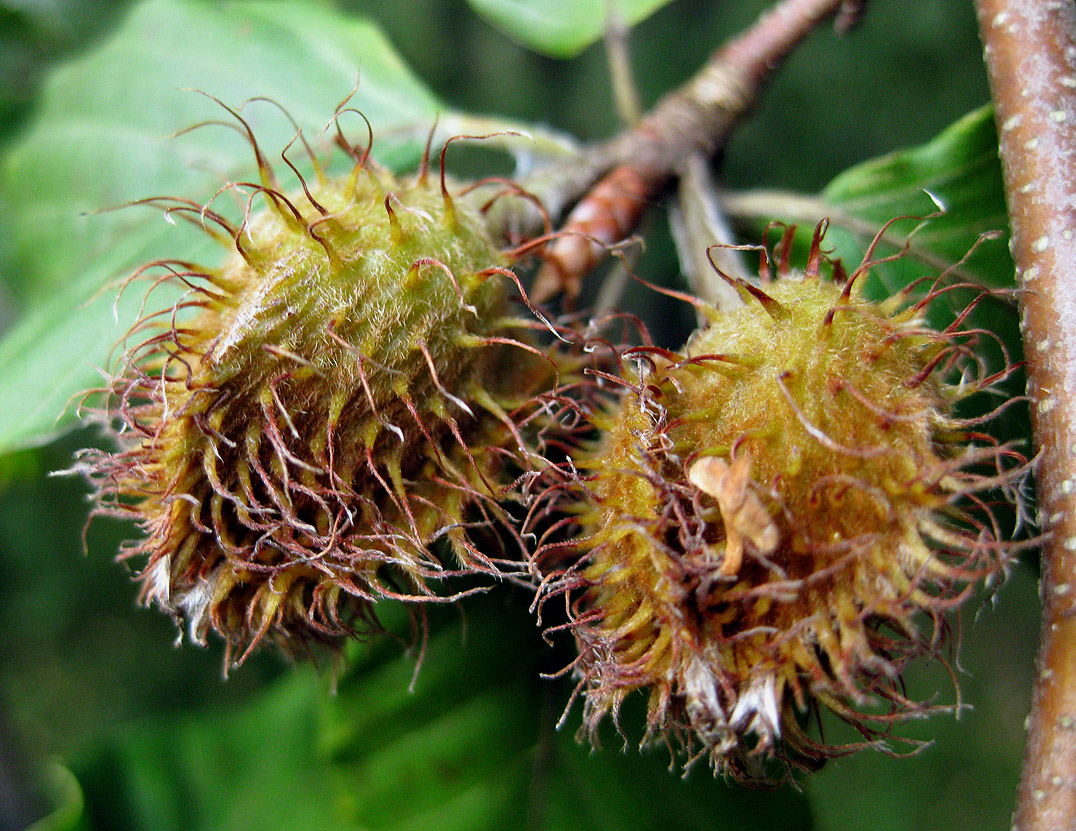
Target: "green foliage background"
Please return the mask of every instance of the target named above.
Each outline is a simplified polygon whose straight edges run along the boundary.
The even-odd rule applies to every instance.
[[[52,437],[52,426],[71,391],[94,381],[87,357],[115,336],[109,296],[85,303],[130,263],[187,242],[158,218],[82,213],[168,189],[198,198],[209,195],[235,156],[218,132],[200,144],[168,143],[163,135],[214,112],[208,102],[175,88],[194,84],[234,105],[256,93],[285,99],[309,127],[320,127],[362,68],[359,103],[374,121],[389,162],[406,163],[435,111],[492,114],[596,140],[617,130],[601,46],[585,45],[601,32],[600,0],[474,0],[317,0],[299,15],[291,3],[257,0],[245,2],[0,1],[0,333],[0,652],[0,830],[49,814],[39,828],[145,829],[256,828],[606,828],[999,829],[1007,827],[1020,759],[1037,627],[1033,569],[1018,564],[988,609],[966,615],[960,678],[966,708],[958,721],[945,714],[900,730],[935,744],[905,761],[869,752],[833,762],[798,791],[762,794],[715,781],[701,765],[683,781],[669,771],[664,750],[641,755],[611,735],[597,754],[574,743],[578,709],[554,732],[571,684],[537,678],[571,660],[568,652],[544,645],[526,611],[528,597],[505,588],[434,618],[428,657],[410,693],[414,659],[394,640],[356,647],[333,692],[328,674],[263,653],[222,682],[219,646],[173,648],[174,628],[159,613],[135,608],[133,587],[112,556],[130,529],[97,522],[82,549],[86,487],[76,479],[49,477],[95,436],[84,432]],[[954,209],[925,245],[944,255],[1003,222],[987,115],[975,117],[938,145],[838,174],[875,156],[925,142],[988,99],[970,2],[873,0],[862,28],[845,38],[821,30],[794,56],[726,150],[722,176],[733,189],[777,188],[812,194],[874,222],[916,208],[926,180]],[[638,84],[648,104],[690,75],[717,44],[752,21],[769,4],[758,0],[627,3]],[[181,13],[201,19],[185,39],[115,41],[128,16]],[[655,221],[640,272],[646,279],[680,285],[670,243]],[[682,338],[688,314],[644,294],[641,300],[667,340]],[[907,678],[912,695],[953,700],[945,673],[924,666]],[[970,266],[996,285],[1011,269],[1001,240]],[[511,25],[522,5],[575,25]],[[134,130],[146,154],[107,155]],[[377,35],[363,20],[377,25],[402,58],[399,66]],[[848,234],[838,241],[851,253],[863,242]],[[122,322],[137,309],[137,298],[118,310]],[[252,64],[249,40],[264,46]]]

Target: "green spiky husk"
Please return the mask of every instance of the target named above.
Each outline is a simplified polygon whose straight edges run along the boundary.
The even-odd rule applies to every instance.
[[[585,699],[585,720],[592,733],[606,714],[616,716],[626,695],[641,689],[649,695],[648,736],[673,735],[710,758],[716,770],[757,782],[771,775],[763,761],[773,757],[808,768],[843,750],[813,742],[803,729],[803,718],[822,705],[850,723],[867,739],[921,706],[903,698],[899,675],[909,658],[939,650],[947,610],[964,597],[971,582],[1001,569],[1005,554],[989,509],[975,495],[1006,480],[1001,448],[976,445],[951,408],[975,385],[948,385],[942,376],[968,361],[959,336],[927,329],[920,308],[867,302],[852,286],[786,275],[731,312],[720,314],[692,338],[682,356],[651,353],[614,410],[596,419],[604,440],[579,458],[588,495],[580,546],[587,553],[575,627]],[[726,466],[746,455],[751,466],[745,498],[759,507],[759,517],[745,519],[743,561],[723,569],[735,516],[723,516],[714,494],[690,481],[693,463],[714,457]],[[565,590],[578,590],[572,573],[561,582]]]
[[[146,533],[124,556],[142,559],[143,594],[183,620],[200,643],[211,628],[224,635],[230,651],[248,649],[268,633],[285,645],[306,639],[329,640],[373,624],[372,603],[385,595],[416,600],[439,600],[431,581],[459,569],[497,574],[499,565],[474,542],[502,517],[501,490],[529,461],[515,424],[530,397],[550,383],[549,364],[527,351],[525,325],[508,315],[509,280],[493,270],[507,265],[477,212],[422,176],[403,180],[361,163],[352,175],[289,198],[269,190],[269,209],[245,222],[235,235],[236,254],[219,270],[166,261],[156,266],[190,287],[172,323],[149,319],[134,329],[145,341],[129,351],[111,394],[126,432],[120,453],[94,455],[89,467],[99,486],[99,512],[133,516]]]

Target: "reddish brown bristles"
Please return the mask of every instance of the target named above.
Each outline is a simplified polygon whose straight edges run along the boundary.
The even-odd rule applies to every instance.
[[[1015,547],[1013,523],[998,506],[1020,504],[1027,463],[1015,449],[975,431],[953,409],[976,393],[989,392],[1016,368],[983,371],[978,331],[957,324],[936,332],[923,322],[924,305],[900,296],[876,305],[860,295],[871,260],[838,285],[824,278],[821,228],[813,237],[806,275],[793,273],[789,261],[791,230],[782,237],[775,280],[746,292],[743,307],[718,315],[691,339],[682,354],[621,350],[617,402],[590,418],[603,439],[576,456],[549,500],[582,503],[574,512],[582,529],[575,540],[549,540],[533,561],[542,578],[541,601],[563,595],[580,655],[571,668],[579,679],[586,727],[593,736],[606,714],[616,719],[625,697],[637,690],[648,696],[647,738],[672,738],[719,770],[749,781],[766,781],[787,766],[810,767],[859,745],[830,746],[810,738],[803,721],[825,708],[850,724],[867,743],[888,735],[895,721],[933,708],[905,698],[900,677],[907,662],[922,655],[940,658],[950,612],[972,594],[977,583],[1002,573]],[[996,411],[974,418],[989,423]]]
[[[86,452],[80,465],[99,489],[96,513],[134,518],[144,535],[122,553],[141,568],[142,597],[170,611],[199,643],[211,630],[220,634],[237,661],[268,636],[289,650],[308,641],[329,642],[375,626],[374,604],[383,597],[421,603],[450,601],[521,570],[522,541],[510,520],[511,484],[543,463],[538,435],[548,424],[543,396],[566,366],[557,348],[542,346],[531,330],[549,323],[512,313],[511,297],[520,287],[481,212],[447,177],[394,177],[346,140],[339,123],[347,101],[334,114],[335,140],[356,163],[348,176],[330,181],[304,138],[318,182],[309,183],[283,154],[299,185],[285,194],[245,120],[225,106],[253,147],[259,180],[222,188],[249,196],[241,223],[184,199],[150,201],[212,232],[237,252],[218,269],[168,259],[140,268],[134,277],[179,287],[180,297],[170,309],[149,313],[134,325],[111,388],[108,415],[120,423],[118,452]],[[266,203],[262,214],[251,209],[259,195]],[[480,580],[445,583],[470,574]]]

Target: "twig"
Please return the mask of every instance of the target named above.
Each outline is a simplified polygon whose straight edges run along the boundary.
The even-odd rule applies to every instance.
[[[753,27],[716,51],[705,66],[683,86],[662,99],[633,130],[610,142],[597,155],[607,157],[606,168],[628,163],[648,179],[663,182],[681,168],[696,151],[710,157],[721,147],[734,125],[754,103],[763,85],[794,49],[821,21],[834,14],[844,5],[844,0],[784,0],[757,21]]]
[[[719,272],[738,281],[757,279],[746,267],[740,251],[734,249],[735,240],[711,176],[710,161],[698,154],[691,158],[680,176],[677,188],[677,197],[669,206],[670,227],[683,273],[693,294],[719,310],[726,311],[738,307],[743,301],[737,289],[722,277]],[[698,325],[702,328],[708,321],[702,311],[697,309]]]
[[[542,199],[551,216],[559,216],[567,205],[579,198],[600,176],[618,164],[632,160],[636,148],[644,152],[641,161],[654,176],[669,175],[698,147],[713,153],[727,136],[730,128],[753,102],[764,80],[819,22],[842,7],[842,0],[787,0],[759,20],[753,28],[713,54],[705,67],[682,87],[667,96],[631,130],[571,160],[555,164],[526,178],[522,184]]]
[[[1038,498],[1048,538],[1042,553],[1043,625],[1023,773],[1014,814],[1014,828],[1023,831],[1051,831],[1076,828],[1076,548],[1076,226],[1073,221],[1076,204],[1076,9],[1071,2],[1052,0],[976,0],[996,114],[1012,232],[1012,249],[1022,290],[1022,324],[1028,359],[1029,391],[1034,401],[1033,426],[1041,461],[1037,473]]]
[[[582,270],[593,266],[602,245],[614,244],[633,230],[623,225],[637,221],[647,198],[659,192],[675,176],[685,169],[691,156],[712,157],[724,143],[735,124],[754,103],[765,82],[804,37],[823,20],[848,6],[848,0],[782,0],[747,31],[716,51],[702,69],[684,85],[668,95],[628,131],[571,161],[550,167],[523,182],[527,189],[541,197],[550,216],[557,216],[596,182],[595,191],[602,190],[602,203],[612,204],[608,182],[611,176],[636,183],[629,198],[619,200],[617,221],[604,224],[594,222],[595,215],[605,209],[601,204],[587,204],[586,197],[576,209],[581,218],[578,228],[573,225],[574,214],[568,218],[567,233],[548,254],[546,266],[536,279],[531,295],[540,299],[552,294],[557,283],[571,294]]]
[[[634,80],[631,64],[628,43],[629,28],[620,15],[615,0],[606,0],[606,24],[604,41],[607,61],[617,113],[622,123],[629,126],[635,124],[642,115],[642,106]]]

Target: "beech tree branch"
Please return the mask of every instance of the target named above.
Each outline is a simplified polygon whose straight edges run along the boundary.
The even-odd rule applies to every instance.
[[[1027,355],[1033,426],[1040,459],[1037,475],[1038,498],[1047,538],[1042,554],[1043,624],[1023,772],[1013,822],[1018,831],[1053,831],[1076,828],[1076,516],[1076,202],[1076,5],[1058,0],[977,0],[980,29],[996,112],[1017,277],[1021,284],[1022,326]]]
[[[567,206],[583,195],[562,227],[561,236],[545,252],[543,265],[530,288],[531,299],[538,304],[563,291],[569,304],[578,293],[583,278],[614,245],[629,237],[641,218],[650,199],[686,170],[692,157],[710,158],[722,147],[737,122],[752,107],[766,81],[794,49],[821,21],[839,12],[838,26],[848,27],[862,9],[863,0],[782,0],[745,32],[717,50],[697,74],[664,98],[629,130],[573,159],[546,169],[522,182],[527,190],[539,196],[550,216],[559,217]]]
[[[782,0],[746,31],[715,51],[703,68],[679,88],[666,96],[630,130],[592,148],[576,159],[555,164],[524,181],[528,189],[539,195],[551,215],[558,216],[606,172],[621,164],[629,165],[657,190],[664,186],[693,154],[701,152],[711,157],[724,143],[736,122],[752,107],[765,82],[796,47],[821,21],[839,12],[838,25],[847,28],[859,12],[863,0]]]

